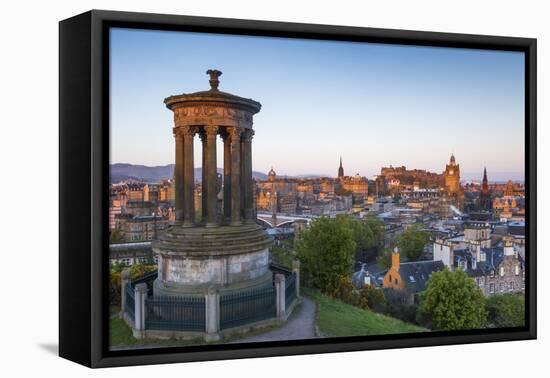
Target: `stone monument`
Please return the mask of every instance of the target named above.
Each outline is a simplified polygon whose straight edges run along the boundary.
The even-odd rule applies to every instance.
[[[260,111],[261,104],[251,99],[247,99],[218,90],[221,72],[217,70],[208,70],[210,90],[167,97],[164,102],[174,115],[175,159],[175,196],[176,220],[153,244],[153,250],[158,258],[158,276],[153,287],[154,296],[182,296],[203,295],[209,290],[218,290],[221,294],[272,285],[273,276],[269,268],[269,247],[272,241],[257,223],[253,200],[252,159],[253,115]],[[195,135],[202,140],[202,204],[199,218],[195,213],[194,140]],[[223,141],[223,206],[219,206],[217,181],[216,141],[219,136]]]

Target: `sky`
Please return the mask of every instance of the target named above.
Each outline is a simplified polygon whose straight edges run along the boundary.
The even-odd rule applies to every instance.
[[[253,170],[266,173],[272,166],[279,175],[321,175],[336,176],[340,155],[347,175],[358,174],[369,177],[379,173],[382,166],[398,166],[442,172],[452,152],[461,166],[461,178],[481,180],[483,167],[487,167],[489,180],[523,180],[524,173],[524,53],[518,52],[279,38],[113,28],[110,33],[110,101],[111,163],[128,163],[152,166],[174,163],[173,114],[162,102],[167,96],[209,89],[207,70],[213,68],[222,71],[219,89],[242,97],[254,99],[262,104],[262,110],[254,116]],[[195,163],[201,164],[198,136],[195,141]],[[218,167],[222,166],[222,147],[218,142]]]

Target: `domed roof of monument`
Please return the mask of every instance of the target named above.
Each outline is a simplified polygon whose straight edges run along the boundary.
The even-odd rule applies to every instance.
[[[276,175],[276,172],[274,171],[273,166],[268,173],[268,176],[273,177],[277,176]]]
[[[205,91],[200,91],[186,94],[174,95],[168,97],[163,101],[169,109],[188,103],[224,103],[238,107],[244,108],[254,114],[260,111],[261,107],[260,103],[252,99],[245,98],[218,90],[219,82],[219,76],[223,75],[221,71],[213,69],[209,69],[206,73],[210,76],[210,89]]]

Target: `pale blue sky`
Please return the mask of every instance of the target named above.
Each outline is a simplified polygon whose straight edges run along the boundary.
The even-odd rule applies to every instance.
[[[267,172],[272,165],[279,175],[317,174],[336,175],[339,157],[343,157],[346,174],[360,173],[369,177],[379,172],[381,166],[398,165],[441,172],[453,151],[465,179],[480,178],[486,165],[490,180],[523,179],[524,153],[524,53],[480,50],[340,42],[125,29],[111,29],[111,162],[156,165],[174,163],[173,115],[162,103],[166,96],[209,89],[207,69],[216,68],[222,71],[220,90],[262,102],[262,111],[254,117],[253,170]],[[200,164],[200,149],[197,141],[195,162]],[[223,166],[220,153],[217,166]]]

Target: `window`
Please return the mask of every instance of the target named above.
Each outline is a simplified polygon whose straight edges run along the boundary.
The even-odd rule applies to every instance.
[[[495,287],[494,283],[490,283],[489,287],[489,291],[492,295],[495,291]]]
[[[504,276],[504,267],[500,267],[500,275],[501,277]]]
[[[515,268],[515,275],[518,276],[519,274],[519,265],[516,265]]]
[[[509,291],[513,291],[514,289],[514,283],[513,281],[509,283]]]
[[[389,277],[389,281],[391,284],[392,280],[392,276],[390,273]]]
[[[398,284],[398,280],[399,279],[395,278],[395,281],[394,281],[396,285]]]

